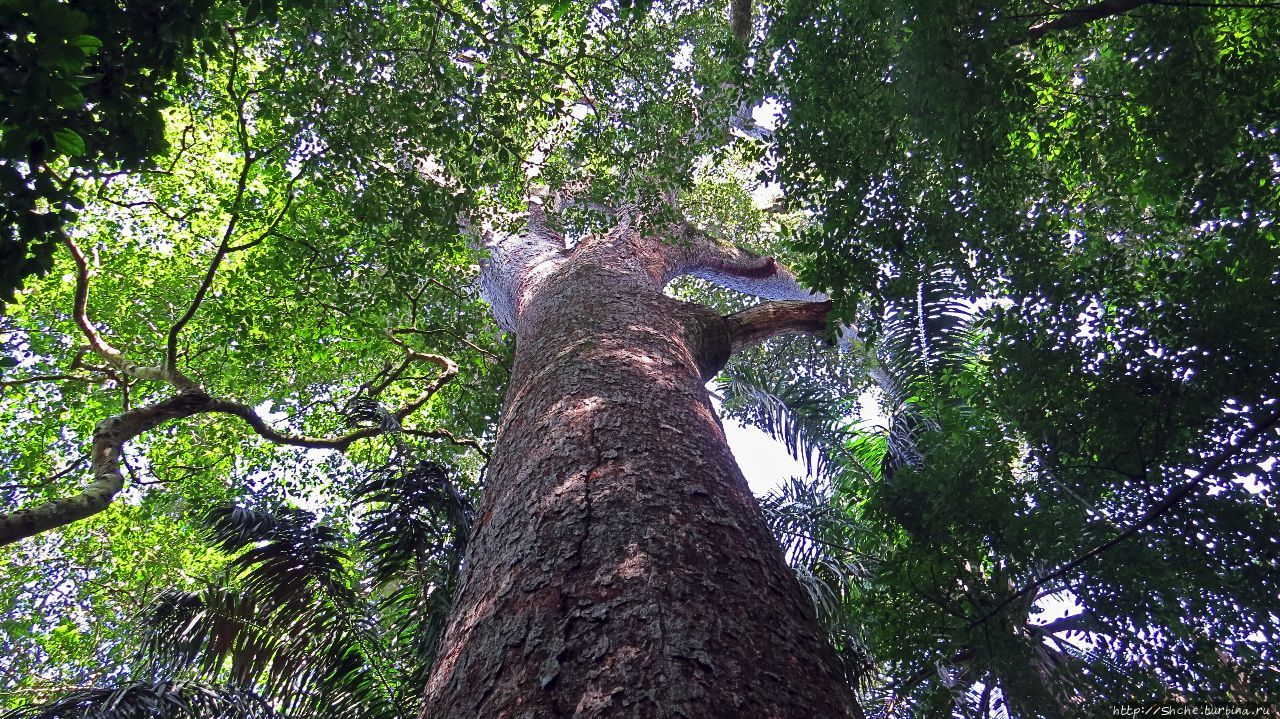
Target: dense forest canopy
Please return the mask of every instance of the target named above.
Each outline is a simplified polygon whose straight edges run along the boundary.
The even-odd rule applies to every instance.
[[[762,503],[867,715],[1090,716],[1122,701],[1266,701],[1280,694],[1280,524],[1274,495],[1280,392],[1280,7],[1273,3],[1113,0],[1090,3],[813,0],[719,3],[618,0],[136,2],[0,0],[0,343],[1,488],[0,701],[17,716],[413,716],[418,711],[483,490],[516,339],[496,322],[478,287],[486,233],[519,233],[536,213],[574,244],[627,216],[657,234],[680,212],[702,233],[779,261],[832,300],[828,342],[782,338],[738,355],[713,383],[724,412],[778,436],[809,468]],[[753,301],[702,281],[679,280],[669,292],[731,313]],[[860,420],[869,401],[886,420]]]

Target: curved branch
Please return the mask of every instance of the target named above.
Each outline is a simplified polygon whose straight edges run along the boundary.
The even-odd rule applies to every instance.
[[[467,437],[459,437],[447,430],[438,428],[433,430],[410,429],[403,430],[404,434],[419,437],[437,439],[444,439],[454,445],[472,448],[487,460],[492,456],[483,448],[477,440]]]
[[[487,357],[503,368],[509,374],[512,369],[503,357],[489,350],[477,345],[466,337],[444,328],[439,328],[426,330],[414,328],[396,328],[390,331],[392,336],[404,334],[418,334],[426,336],[443,333],[474,351]]]
[[[274,430],[249,406],[234,401],[215,399],[197,387],[146,407],[126,411],[99,423],[95,429],[91,456],[92,482],[79,494],[54,500],[26,509],[0,515],[0,546],[89,517],[106,509],[124,486],[124,477],[120,469],[122,448],[127,442],[167,421],[207,413],[229,414],[241,418],[260,436],[274,443],[305,448],[345,451],[357,440],[383,434],[382,427],[366,427],[338,437],[328,438],[289,435]],[[443,372],[432,381],[421,396],[392,413],[398,421],[402,421],[423,405],[459,372],[457,365],[447,357],[419,352],[406,348],[410,360],[433,363],[441,367]],[[458,440],[444,432],[454,443],[467,444],[466,440]]]
[[[459,371],[458,365],[452,360],[445,356],[408,350],[410,360],[421,361],[435,364],[441,368],[442,372],[436,379],[431,382],[420,396],[393,413],[397,421],[402,421],[422,406],[441,388],[455,377]]]
[[[120,373],[141,379],[168,383],[185,392],[199,391],[198,386],[181,374],[173,375],[166,372],[164,367],[139,365],[128,360],[123,354],[104,339],[88,316],[87,306],[89,290],[89,266],[84,252],[70,236],[62,233],[61,238],[71,254],[76,267],[73,318],[77,325],[88,340],[90,349]]]
[[[0,546],[94,515],[105,509],[123,487],[124,477],[120,470],[122,447],[131,439],[169,420],[193,415],[202,411],[209,399],[206,394],[184,393],[152,405],[122,413],[99,423],[95,429],[91,457],[93,479],[87,487],[77,495],[62,498],[0,516]]]
[[[260,436],[274,443],[312,449],[325,449],[345,452],[355,441],[381,434],[384,430],[379,427],[364,427],[347,434],[330,438],[286,434],[273,429],[249,406],[233,401],[211,399],[207,411],[231,415],[241,418]],[[406,348],[410,360],[429,362],[442,367],[442,373],[415,399],[391,413],[398,422],[402,422],[410,415],[422,407],[432,396],[458,373],[458,365],[445,356],[417,352]]]
[[[177,373],[177,345],[179,335],[196,313],[203,301],[223,260],[229,252],[230,244],[240,217],[239,208],[246,190],[248,173],[253,161],[246,153],[238,180],[236,194],[232,204],[232,210],[217,249],[191,302],[183,315],[176,320],[167,333],[164,369],[170,373]]]
[[[241,207],[247,188],[249,173],[258,158],[250,146],[245,106],[246,95],[237,93],[235,85],[239,66],[240,48],[234,32],[229,32],[229,37],[233,47],[226,90],[235,105],[237,135],[243,156],[233,199],[230,206],[231,212],[223,231],[218,247],[188,308],[170,328],[167,334],[164,369],[171,377],[181,375],[177,369],[177,345],[179,335],[196,313],[203,301],[223,260],[231,250],[231,242],[241,217]],[[282,216],[292,202],[293,179],[288,188],[289,195]],[[278,218],[262,236],[266,237],[278,222]]]
[[[378,427],[366,427],[338,437],[313,437],[305,435],[293,435],[280,432],[272,428],[251,408],[245,405],[231,400],[210,400],[206,412],[226,414],[238,417],[248,424],[255,433],[272,443],[310,449],[334,450],[344,452],[357,440],[381,434],[383,430]]]

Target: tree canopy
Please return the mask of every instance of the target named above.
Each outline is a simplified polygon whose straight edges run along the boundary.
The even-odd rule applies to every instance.
[[[0,340],[4,539],[0,554],[0,698],[16,717],[112,715],[399,716],[414,715],[463,558],[509,372],[513,345],[479,295],[477,227],[518,227],[529,202],[571,241],[601,229],[618,206],[644,208],[655,232],[677,205],[707,234],[778,259],[833,301],[830,343],[777,339],[732,361],[714,385],[725,413],[774,434],[809,467],[763,503],[867,713],[982,716],[1106,715],[1115,701],[1263,701],[1280,695],[1280,529],[1274,492],[1280,404],[1280,112],[1280,8],[1273,3],[1110,0],[1068,7],[1022,0],[975,2],[784,0],[761,2],[504,0],[482,3],[319,0],[190,3],[0,0],[0,179],[6,200],[0,220]],[[694,280],[669,290],[732,311],[748,300]]]

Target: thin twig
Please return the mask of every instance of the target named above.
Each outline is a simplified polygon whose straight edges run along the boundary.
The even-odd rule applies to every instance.
[[[243,157],[230,214],[217,249],[199,286],[187,310],[169,329],[166,345],[165,370],[172,375],[177,375],[177,345],[179,335],[196,313],[210,288],[221,263],[231,249],[231,241],[241,217],[241,207],[247,188],[249,172],[258,158],[273,151],[269,149],[261,153],[255,153],[250,146],[245,108],[247,97],[245,93],[236,93],[236,78],[239,69],[240,49],[235,35],[232,31],[229,35],[232,45],[231,61],[226,90],[235,105],[236,132]],[[284,209],[272,224],[273,229],[292,201],[293,179],[288,186],[290,194]]]
[[[482,447],[478,441],[472,438],[460,437],[445,429],[437,428],[432,430],[414,429],[403,429],[403,433],[407,435],[427,438],[444,439],[457,446],[465,446],[475,450],[488,461],[492,456]]]

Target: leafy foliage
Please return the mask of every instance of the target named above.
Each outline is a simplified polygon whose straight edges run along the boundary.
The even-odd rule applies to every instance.
[[[849,609],[880,631],[866,638],[873,655],[900,680],[886,699],[920,712],[1053,714],[1090,712],[1108,701],[1184,696],[1248,699],[1273,694],[1278,659],[1263,644],[1276,632],[1273,524],[1274,462],[1274,405],[1280,378],[1266,348],[1276,343],[1277,245],[1273,222],[1280,182],[1274,163],[1276,76],[1277,13],[1263,8],[1164,2],[1081,22],[1026,3],[869,3],[788,1],[772,5],[764,53],[776,53],[777,83],[761,82],[786,104],[772,166],[789,199],[813,209],[816,219],[791,238],[811,281],[829,291],[879,351],[888,430],[854,439],[851,464],[834,492],[887,548],[869,596]],[[1067,611],[1085,634],[1040,631]],[[972,336],[954,335],[947,315],[975,315]]]
[[[208,0],[178,3],[150,2],[125,5],[97,0],[7,0],[0,4],[0,24],[7,29],[0,41],[0,155],[0,192],[5,199],[0,227],[0,305],[12,302],[27,276],[50,271],[58,238],[83,210],[86,199],[78,179],[155,169],[154,159],[168,148],[165,114],[175,101],[169,85],[188,71],[201,43],[210,51],[225,39],[226,25],[241,20],[253,24],[264,12],[278,18],[279,2],[217,3]]]
[[[394,462],[355,490],[355,498],[367,507],[353,537],[319,523],[311,513],[287,507],[268,512],[232,505],[215,506],[204,518],[209,545],[231,558],[214,582],[199,591],[162,591],[141,619],[146,633],[132,671],[136,677],[115,687],[77,690],[44,704],[32,704],[6,715],[10,719],[73,716],[391,717],[413,711],[421,684],[430,666],[456,582],[471,517],[471,502],[442,466],[428,461],[404,469]]]
[[[455,592],[466,545],[474,519],[473,501],[452,482],[442,466],[425,462],[398,472],[385,472],[360,486],[355,493],[370,506],[360,533],[361,551],[367,558],[369,581],[378,593],[377,609],[385,621],[391,651],[407,658],[400,683],[410,692],[424,684],[442,636],[448,608]]]

